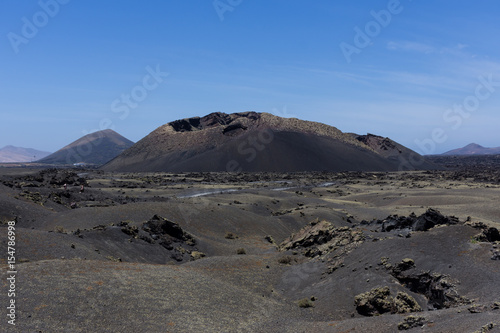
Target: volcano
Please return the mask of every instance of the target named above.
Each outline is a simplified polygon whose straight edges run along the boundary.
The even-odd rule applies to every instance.
[[[364,136],[345,133],[334,127],[322,123],[301,120],[294,118],[283,118],[266,113],[248,112],[228,114],[217,112],[203,117],[195,117],[173,121],[158,128],[105,165],[103,169],[109,171],[134,172],[192,172],[197,171],[264,172],[335,171],[385,171],[427,169],[438,168],[416,153],[389,139],[372,135]]]
[[[487,148],[477,144],[473,143],[472,143],[460,148],[448,151],[442,154],[443,155],[493,155],[500,154],[500,147],[491,148]]]
[[[83,163],[88,164],[101,165],[109,161],[118,155],[126,149],[132,146],[134,143],[111,129],[106,129],[86,135],[62,148],[50,155],[37,161],[38,163],[55,164],[72,164]]]

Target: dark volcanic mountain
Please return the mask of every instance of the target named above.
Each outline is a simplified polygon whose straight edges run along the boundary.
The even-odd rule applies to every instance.
[[[45,157],[51,154],[50,152],[41,151],[29,148],[16,147],[9,145],[0,149],[0,163],[19,162],[31,162],[38,159]]]
[[[75,141],[52,154],[38,161],[39,163],[56,164],[65,164],[84,163],[101,165],[109,161],[121,153],[126,149],[132,146],[134,143],[114,131],[110,129],[107,129],[89,134]]]
[[[290,118],[282,118],[267,113],[246,112],[230,114],[213,113],[201,118],[197,117],[173,121],[158,128],[107,164],[102,168],[109,171],[150,172],[158,171],[177,172],[202,171],[279,171],[283,172],[306,171],[342,171],[346,170],[359,171],[380,171],[436,168],[433,164],[427,162],[419,155],[388,139],[378,140],[376,136],[356,136],[344,133],[334,127],[319,123]],[[418,161],[412,165],[407,161],[411,151],[413,161]],[[364,137],[369,138],[367,142],[362,141]]]
[[[443,155],[493,155],[500,154],[500,147],[491,148],[487,148],[477,144],[473,143],[470,144],[458,149],[451,150],[442,154]]]

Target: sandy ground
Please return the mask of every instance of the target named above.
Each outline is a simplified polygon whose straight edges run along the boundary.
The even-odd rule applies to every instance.
[[[500,242],[475,237],[489,227],[500,228],[500,184],[488,168],[477,170],[392,173],[259,173],[239,174],[217,173],[108,173],[96,170],[50,170],[1,168],[0,198],[2,289],[0,296],[3,312],[0,330],[11,332],[395,332],[407,316],[420,316],[422,321],[413,331],[438,332],[500,332],[500,310],[496,309],[500,298],[500,260],[491,260]],[[423,311],[411,313],[387,313],[366,317],[355,303],[355,296],[380,287],[389,287],[392,297],[401,292],[411,296]],[[424,231],[402,230],[382,231],[382,221],[390,216],[420,216],[430,208],[457,218]],[[7,222],[15,219],[16,223],[16,326],[7,324],[6,307],[9,301],[7,275]],[[409,258],[415,265],[402,272],[397,271],[398,263]],[[304,238],[291,247],[279,246],[293,235]],[[312,230],[318,221],[328,221],[315,235]],[[436,281],[431,290],[424,278],[432,275]],[[300,307],[297,301],[305,299],[311,307]],[[436,302],[445,304],[436,308]]]

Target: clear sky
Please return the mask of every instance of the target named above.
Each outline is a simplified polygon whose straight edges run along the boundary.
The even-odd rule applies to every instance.
[[[0,5],[0,147],[11,145],[54,151],[92,131],[110,127],[131,140],[137,141],[162,124],[181,118],[204,115],[217,111],[227,112],[256,111],[326,123],[346,132],[371,133],[389,137],[422,153],[439,153],[474,142],[489,147],[500,146],[500,1],[474,1],[372,0],[368,1],[298,0],[151,0],[145,1],[113,0],[1,0]]]

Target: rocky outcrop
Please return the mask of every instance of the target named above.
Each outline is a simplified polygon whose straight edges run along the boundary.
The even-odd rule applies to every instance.
[[[459,295],[456,289],[458,282],[446,275],[438,273],[426,271],[417,271],[414,261],[408,258],[395,265],[388,264],[385,257],[381,264],[389,270],[391,275],[396,278],[399,282],[411,291],[415,293],[420,294],[426,297],[428,301],[428,306],[430,310],[454,307],[470,303],[468,299]]]
[[[500,233],[498,229],[493,227],[485,227],[482,232],[474,237],[477,241],[484,242],[489,242],[491,243],[496,242],[500,242]]]
[[[481,222],[471,222],[469,221],[465,224],[475,228],[483,230],[479,234],[475,235],[472,239],[473,241],[478,242],[491,243],[492,246],[491,251],[492,253],[491,260],[500,260],[500,251],[498,248],[500,241],[500,233],[498,229],[493,227],[489,227],[485,224]]]
[[[403,321],[398,324],[398,330],[407,330],[418,327],[421,327],[427,323],[427,321],[425,317],[421,316],[416,316],[410,315],[412,316],[405,317]]]
[[[368,316],[372,316],[387,313],[403,313],[418,312],[422,310],[418,303],[415,300],[415,299],[406,293],[402,292],[398,292],[395,298],[392,298],[389,287],[378,287],[380,288],[375,288],[365,293],[355,296],[355,303],[357,311],[362,315]]]
[[[426,231],[438,225],[448,225],[457,224],[459,221],[455,216],[445,216],[435,209],[429,208],[427,211],[418,217],[413,213],[406,217],[406,216],[391,215],[383,220],[377,220],[370,222],[362,221],[362,224],[381,224],[381,231],[384,232],[395,230],[405,229],[411,231]]]
[[[150,234],[151,238],[155,240],[166,238],[171,238],[186,242],[189,245],[194,245],[195,241],[194,237],[184,231],[176,222],[170,221],[155,214],[150,220],[142,225],[142,229],[146,232]]]
[[[72,170],[51,168],[47,169],[44,169],[37,173],[33,174],[5,179],[1,182],[5,185],[11,188],[36,187],[60,187],[65,184],[69,186],[72,185],[79,186],[81,185],[88,186],[87,181]]]
[[[344,261],[348,254],[362,244],[365,240],[365,236],[362,230],[348,227],[334,227],[330,222],[324,221],[313,221],[281,243],[278,248],[281,252],[289,250],[300,251],[304,256],[312,258],[319,258],[326,262],[327,269],[325,273],[330,274],[344,266]]]
[[[197,252],[195,247],[196,241],[194,237],[182,229],[177,223],[156,215],[154,215],[150,220],[142,224],[140,228],[137,227],[126,222],[121,222],[118,226],[122,228],[122,232],[134,238],[140,239],[148,243],[153,244],[157,243],[167,250],[171,252],[171,257],[177,261],[183,261],[193,259],[198,259],[204,256],[201,252]]]
[[[384,154],[391,155],[401,154],[403,150],[399,148],[395,142],[386,137],[385,138],[380,136],[374,135],[369,133],[366,135],[362,135],[356,136],[356,139],[376,151],[379,151]]]
[[[335,228],[330,222],[324,221],[314,221],[296,233],[292,235],[279,246],[280,251],[295,249],[301,250],[305,256],[312,257],[321,256],[339,250],[342,254],[346,254],[361,244],[365,239],[363,231],[346,227]]]

